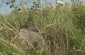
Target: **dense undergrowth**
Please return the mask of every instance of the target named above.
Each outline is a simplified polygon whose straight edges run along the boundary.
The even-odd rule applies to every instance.
[[[0,41],[0,54],[3,55],[23,55],[21,54],[26,55],[85,55],[85,34],[84,36],[85,30],[84,32],[85,28],[85,6],[83,5],[76,5],[75,4],[71,5],[57,6],[55,8],[51,6],[48,5],[44,7],[41,9],[42,8],[29,9],[25,9],[21,12],[19,12],[13,11],[11,14],[7,15],[0,15],[0,39],[3,39],[1,40]],[[41,34],[42,32],[42,35],[44,39],[45,46],[41,49],[36,49],[35,47],[35,50],[31,49],[32,50],[27,49],[29,50],[24,50],[20,45],[16,45],[11,42],[15,42],[19,34],[19,30],[22,28],[24,28],[35,27],[33,26],[37,27],[38,30]],[[1,41],[4,40],[5,42]],[[15,47],[15,51],[14,49]]]

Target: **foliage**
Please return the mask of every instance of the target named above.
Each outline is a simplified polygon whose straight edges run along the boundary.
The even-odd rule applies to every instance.
[[[41,9],[41,7],[39,7],[40,0],[38,2],[34,2],[34,4],[32,8],[24,9],[20,12],[21,11],[15,12],[18,10],[15,10],[8,15],[4,16],[5,15],[0,15],[0,38],[3,40],[0,40],[0,54],[5,55],[5,54],[10,55],[14,55],[15,52],[15,55],[21,54],[26,55],[53,55],[51,54],[55,55],[57,54],[58,55],[84,55],[85,53],[85,39],[84,34],[85,24],[84,20],[85,21],[84,15],[85,17],[85,6],[80,4],[66,5],[62,6],[58,6],[54,7],[49,5],[44,6],[43,8],[43,5]],[[42,49],[37,48],[31,49],[28,48],[28,50],[23,49],[22,45],[19,43],[17,42],[21,42],[18,39],[20,29],[23,28],[29,28],[32,27],[36,27],[38,31],[42,36],[43,37],[44,47],[42,47]],[[14,0],[10,0],[10,2],[7,2],[7,5],[11,3],[14,3]],[[10,43],[15,45],[17,48],[17,50],[15,50],[14,46],[11,46]],[[1,41],[4,40],[5,40],[5,42]],[[23,48],[27,48],[26,46]],[[19,51],[20,53],[17,52]],[[38,47],[40,47],[39,45]],[[16,45],[17,44],[19,45]]]
[[[8,43],[4,42],[5,41],[0,39],[0,55],[19,55],[19,52],[12,46]]]
[[[84,9],[85,11],[85,6],[83,5],[73,5],[72,10],[75,17],[74,19],[73,17],[73,21],[76,23],[74,23],[76,27],[77,25],[77,28],[81,29],[83,31],[85,27],[85,21],[84,23],[85,19],[85,13]]]

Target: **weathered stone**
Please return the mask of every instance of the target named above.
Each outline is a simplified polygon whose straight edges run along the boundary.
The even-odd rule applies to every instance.
[[[43,39],[42,36],[38,32],[31,31],[27,29],[20,29],[20,33],[19,33],[19,39],[22,39],[22,44],[23,42],[26,42],[27,44],[32,47],[40,46],[41,45],[41,46],[43,45]],[[41,44],[42,44],[42,45]]]

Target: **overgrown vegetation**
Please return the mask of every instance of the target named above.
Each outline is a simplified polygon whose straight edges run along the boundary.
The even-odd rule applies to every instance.
[[[60,6],[62,5],[56,5],[56,7],[50,6],[52,5],[47,4],[47,5],[43,7],[42,5],[42,7],[38,6],[37,8],[37,5],[32,7],[33,8],[24,9],[20,11],[17,11],[15,10],[8,15],[0,15],[0,55],[85,55],[85,34],[84,36],[85,32],[85,10],[84,12],[85,8],[85,5],[79,4],[66,5]],[[23,49],[27,47],[28,46],[22,47],[18,39],[20,29],[23,28],[31,28],[29,27],[33,28],[36,27],[39,33],[42,35],[44,43],[44,47],[42,47],[42,49],[37,48],[33,49],[29,49],[29,47],[27,50]],[[17,41],[19,43],[15,44],[13,44]]]

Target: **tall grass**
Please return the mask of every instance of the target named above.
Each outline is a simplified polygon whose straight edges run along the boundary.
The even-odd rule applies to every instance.
[[[84,27],[83,26],[85,25],[84,23],[84,19],[85,13],[83,12],[85,7],[85,6],[81,5],[65,5],[63,6],[56,6],[55,8],[51,6],[46,6],[42,8],[42,11],[41,8],[37,8],[32,10],[28,9],[24,10],[23,11],[18,13],[14,12],[13,12],[9,15],[3,16],[5,15],[1,15],[0,18],[0,38],[4,40],[5,41],[10,44],[10,43],[14,45],[15,46],[16,46],[17,51],[21,52],[18,54],[22,55],[20,54],[27,55],[53,55],[51,54],[56,55],[83,55],[85,54],[84,39],[85,39],[84,34]],[[31,27],[36,27],[41,35],[42,35],[44,43],[44,47],[41,48],[43,49],[34,48],[36,49],[29,49],[25,50],[22,48],[26,48],[28,46],[23,47],[20,43],[20,42],[18,38],[20,29],[23,28],[29,28]],[[6,45],[8,44],[3,45],[7,47],[3,48],[6,49],[10,49],[10,45],[8,48]],[[1,52],[0,54],[4,55],[3,53],[4,51],[7,52],[4,50],[2,51],[0,51]],[[80,25],[81,27],[79,30]],[[8,51],[11,52],[12,54],[12,51]],[[8,53],[7,53],[8,55],[10,54]],[[82,29],[83,27],[83,30],[80,29]],[[3,41],[2,43],[4,43]],[[2,46],[1,44],[0,46]]]

